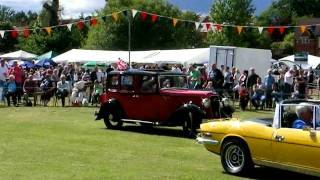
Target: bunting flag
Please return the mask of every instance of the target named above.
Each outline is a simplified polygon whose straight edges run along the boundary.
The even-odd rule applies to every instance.
[[[24,38],[28,38],[30,34],[30,31],[28,27],[25,27],[23,31],[23,34]]]
[[[174,27],[176,27],[177,23],[178,23],[178,19],[174,18],[173,17],[172,22]]]
[[[119,57],[117,64],[117,69],[121,71],[128,69],[127,68],[127,63],[123,60],[120,58]]]
[[[236,26],[238,34],[240,35],[241,34],[243,30],[243,26]]]
[[[273,26],[269,26],[268,29],[269,34],[272,35],[274,31],[274,27]]]
[[[148,15],[146,12],[141,12],[140,14],[142,22],[143,21],[145,21],[147,19]]]
[[[102,19],[105,23],[107,19],[106,20],[106,16],[103,16]]]
[[[158,17],[157,15],[153,14],[151,18],[153,23],[155,23],[157,21]]]
[[[92,18],[91,20],[90,18],[90,25],[94,27],[97,25],[98,20],[96,18]]]
[[[262,33],[264,29],[264,27],[258,27],[259,34],[263,34]]]
[[[212,28],[212,24],[210,23],[205,23],[207,31],[208,33]]]
[[[12,30],[14,31],[10,31],[12,32],[10,33],[12,38],[15,39],[18,37],[18,33],[17,30]]]
[[[78,29],[81,30],[83,29],[85,25],[83,21],[79,21],[77,24]]]
[[[128,11],[126,10],[122,12],[125,17],[128,17]]]
[[[132,12],[132,16],[134,19],[138,11],[133,9]]]
[[[117,22],[119,18],[118,13],[112,13],[112,18],[114,22]]]
[[[306,27],[307,26],[303,25],[301,27],[300,25],[300,30],[302,34],[306,31]]]
[[[0,31],[0,38],[4,38],[5,31]]]
[[[51,35],[52,29],[51,27],[45,27],[45,29],[49,36]]]
[[[217,24],[216,23],[215,28],[217,32],[221,32],[222,28],[221,24]]]
[[[198,31],[200,24],[200,22],[195,22],[196,31],[197,29]]]
[[[279,29],[279,31],[281,35],[285,33],[285,27],[281,26]]]
[[[67,27],[70,32],[72,29],[72,25],[74,24],[67,24]]]

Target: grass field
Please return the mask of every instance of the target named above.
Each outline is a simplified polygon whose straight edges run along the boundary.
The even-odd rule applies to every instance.
[[[69,108],[43,107],[31,108],[19,107],[17,108],[0,108],[0,179],[126,179],[211,179],[268,178],[282,177],[287,178],[293,177],[297,178],[311,178],[300,175],[283,171],[266,168],[257,168],[251,177],[235,177],[224,173],[220,163],[220,157],[208,152],[203,146],[196,144],[194,140],[181,137],[181,132],[179,128],[156,128],[146,129],[133,125],[126,125],[122,131],[107,130],[102,121],[93,121],[93,115],[94,108]],[[243,118],[247,117],[272,116],[273,111],[236,113],[236,116]]]

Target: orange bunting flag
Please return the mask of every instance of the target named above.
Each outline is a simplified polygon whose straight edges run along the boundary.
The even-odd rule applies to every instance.
[[[50,34],[51,36],[52,28],[51,27],[45,27],[45,29],[49,36]]]
[[[173,17],[172,23],[173,21],[173,25],[175,28],[178,22],[178,19],[174,18]]]
[[[237,26],[236,29],[237,27],[237,31],[239,35],[241,34],[243,30],[243,26]]]
[[[153,14],[151,18],[152,18],[152,22],[155,23],[157,21],[158,17],[157,15]]]
[[[274,31],[274,27],[270,26],[269,25],[268,30],[269,34],[272,35]]]
[[[280,34],[282,35],[285,31],[285,27],[281,26],[279,29]]]
[[[112,13],[112,18],[114,22],[117,22],[119,18],[118,13]]]
[[[90,25],[94,27],[97,25],[98,20],[95,18],[91,19],[90,20]]]
[[[23,31],[23,34],[24,38],[28,38],[30,34],[30,31],[28,27],[25,27]]]
[[[302,34],[306,31],[306,27],[307,26],[303,25],[301,27],[300,25],[300,30]]]

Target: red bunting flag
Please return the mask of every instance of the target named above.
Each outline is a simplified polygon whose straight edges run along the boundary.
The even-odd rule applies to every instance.
[[[10,33],[12,38],[15,39],[18,37],[18,31],[16,30],[12,30],[14,31],[10,31],[12,32]]]
[[[83,29],[85,25],[83,21],[79,21],[77,24],[78,29],[81,30]]]
[[[212,26],[212,24],[211,23],[207,23],[205,24],[208,32],[211,30]]]
[[[153,14],[151,18],[152,18],[152,22],[155,23],[157,21],[158,17],[157,15]]]
[[[284,34],[285,31],[285,27],[281,26],[279,29],[279,31],[281,35]]]
[[[145,12],[141,12],[140,14],[142,22],[143,20],[144,22],[147,18],[148,14]]]
[[[92,18],[91,20],[90,18],[90,25],[94,27],[97,25],[98,20],[96,18]]]
[[[268,29],[269,34],[272,35],[274,31],[274,27],[273,26],[269,26]]]
[[[30,34],[30,30],[29,30],[28,26],[26,26],[23,31],[23,34],[24,38],[28,38]]]
[[[217,24],[215,25],[216,29],[217,32],[221,32],[222,28],[221,24]]]

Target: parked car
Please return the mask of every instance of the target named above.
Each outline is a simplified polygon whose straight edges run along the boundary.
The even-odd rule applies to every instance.
[[[256,165],[265,166],[303,173],[320,177],[320,128],[319,124],[320,112],[320,101],[298,100],[287,100],[276,105],[275,113],[273,119],[251,119],[239,121],[234,119],[232,120],[218,121],[201,124],[201,132],[197,139],[198,142],[204,145],[207,150],[221,156],[221,162],[225,171],[231,174],[239,174],[248,173]],[[301,108],[308,108],[310,122],[309,126],[305,126],[301,129],[293,128],[293,124],[298,119],[297,114],[302,112]]]
[[[128,71],[115,71],[108,74],[106,85],[106,92],[102,96],[102,104],[100,109],[96,116],[96,120],[103,119],[107,128],[113,129],[120,128],[124,122],[156,125],[177,126],[182,126],[186,136],[195,136],[197,130],[204,119],[210,119],[229,115],[232,113],[222,114],[218,93],[211,91],[205,91],[188,89],[187,76],[181,73],[167,72],[161,71],[157,72],[136,70],[130,70]]]

